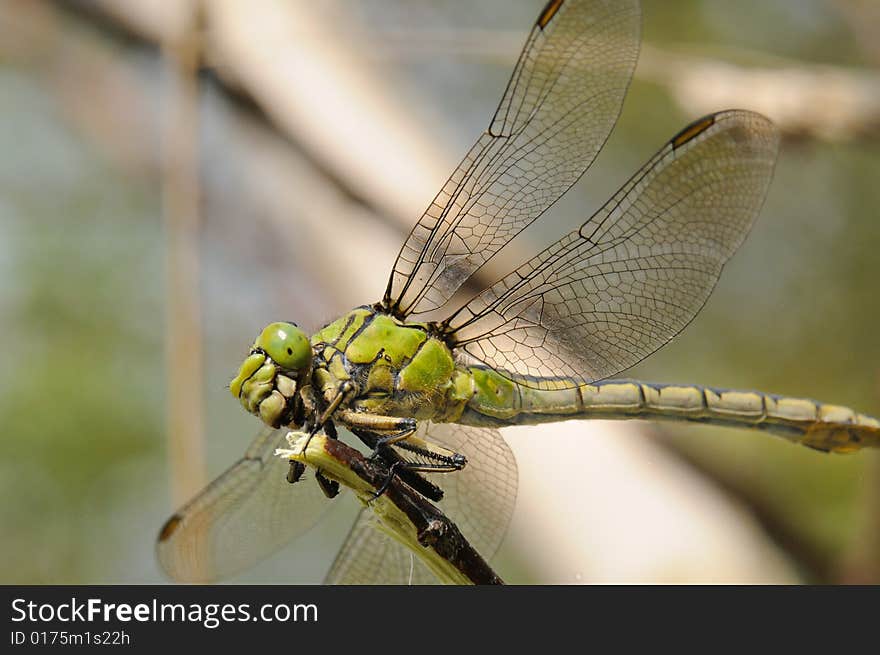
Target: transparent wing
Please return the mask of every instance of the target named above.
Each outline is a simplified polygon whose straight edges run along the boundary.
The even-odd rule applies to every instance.
[[[725,263],[745,238],[761,207],[774,170],[779,138],[773,124],[760,115],[745,111],[726,111],[697,120],[665,145],[607,204],[581,226],[473,299],[444,323],[451,343],[472,357],[534,387],[557,387],[604,378],[626,369],[664,345],[690,322],[707,300]]]
[[[374,524],[377,520],[370,509],[364,508],[360,512],[346,540],[324,582],[325,584],[416,585],[439,584],[437,579],[414,553],[377,529]]]
[[[640,25],[639,6],[637,0],[550,0],[530,34],[489,129],[478,139],[411,232],[395,262],[382,304],[397,317],[426,312],[443,305],[473,272],[554,203],[589,168],[615,124],[638,56]]]
[[[169,519],[160,532],[157,544],[157,554],[161,566],[168,576],[178,582],[207,582],[229,577],[251,566],[274,552],[294,537],[310,529],[330,504],[313,479],[301,479],[295,484],[287,483],[288,462],[274,455],[275,448],[287,446],[285,429],[273,430],[266,428],[258,434],[242,458],[217,478]]]
[[[419,426],[419,436],[465,455],[469,464],[461,471],[430,476],[444,491],[444,498],[437,505],[458,527],[474,548],[487,560],[494,555],[504,538],[514,509],[518,480],[516,461],[509,447],[497,430],[468,427],[454,424],[433,424],[426,422]],[[407,549],[372,526],[374,519],[370,510],[363,509],[325,580],[329,584],[433,584],[438,582],[433,574]]]

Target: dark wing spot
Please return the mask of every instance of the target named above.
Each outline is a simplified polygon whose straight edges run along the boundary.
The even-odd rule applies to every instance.
[[[182,518],[178,513],[169,518],[161,529],[158,538],[159,542],[163,542],[170,538],[176,530],[179,525],[182,521]]]

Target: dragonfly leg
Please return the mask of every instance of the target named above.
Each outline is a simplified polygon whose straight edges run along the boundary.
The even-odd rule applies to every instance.
[[[387,489],[395,475],[429,499],[436,501],[442,500],[443,490],[425,478],[419,473],[445,473],[454,472],[462,469],[466,462],[464,456],[457,453],[448,461],[422,462],[409,462],[401,458],[399,454],[389,449],[383,449],[382,454],[390,453],[393,457],[387,478],[371,498],[374,500],[383,494]],[[417,447],[410,450],[428,458],[435,457],[435,454]],[[379,455],[382,461],[388,462],[388,457]],[[374,456],[379,453],[378,449],[374,452]],[[407,445],[404,441],[399,446]]]
[[[312,428],[312,435],[318,432],[330,419],[348,395],[352,393],[355,389],[355,385],[349,380],[344,380],[334,392],[326,392],[328,404]]]
[[[315,474],[316,480],[325,496],[329,499],[333,499],[339,494],[340,484],[338,481],[328,479],[319,469]]]
[[[391,434],[361,429],[349,426],[351,430],[364,444],[373,449],[372,458],[381,462],[389,468],[389,479],[380,489],[384,492],[394,475],[398,476],[401,480],[430,500],[439,501],[443,496],[443,490],[423,476],[422,473],[447,473],[461,470],[467,461],[464,456],[439,445],[425,441],[414,436],[414,429]],[[402,451],[406,451],[418,457],[418,461],[407,461]],[[392,443],[394,448],[388,447]]]
[[[382,494],[387,488],[395,474],[405,483],[430,500],[437,501],[441,500],[443,496],[443,490],[429,481],[417,472],[409,470],[407,461],[403,459],[400,453],[392,448],[376,449],[375,445],[382,435],[370,431],[354,428],[350,430],[367,446],[374,449],[374,454],[389,470],[389,476],[385,483],[379,488]]]
[[[425,446],[407,441],[403,441],[395,444],[397,448],[410,452],[427,460],[423,462],[407,462],[407,469],[414,471],[428,473],[448,473],[462,470],[468,462],[465,456],[437,445],[426,442],[422,442]]]
[[[369,501],[375,500],[385,493],[394,477],[396,469],[404,463],[401,459],[393,463],[389,468],[388,475],[385,480],[372,496]]]
[[[289,470],[286,476],[287,482],[291,484],[298,482],[304,473],[306,468],[303,463],[292,460],[290,460]]]
[[[332,499],[338,495],[340,486],[338,481],[331,480],[324,476],[321,470],[317,469],[315,473],[316,481],[324,494],[327,498]],[[305,465],[300,462],[291,460],[289,469],[285,479],[292,484],[299,482],[306,469]]]
[[[424,462],[405,462],[406,466],[412,470],[423,472],[450,472],[461,470],[467,463],[465,456],[434,443],[415,437],[417,426],[415,419],[382,416],[347,411],[342,413],[341,418],[354,433],[367,445],[373,449],[372,457],[376,458],[380,452],[393,445],[423,458]]]
[[[354,390],[354,384],[347,380],[340,385],[335,394],[330,400],[328,406],[310,428],[304,449],[308,447],[311,438],[323,428],[328,436],[333,439],[338,438],[335,426],[330,418],[348,394]],[[332,482],[322,475],[317,480],[327,498],[334,498],[338,493],[338,483]],[[294,470],[293,463],[287,477],[288,482],[294,483],[301,477],[304,471],[304,467],[300,470]],[[321,474],[320,468],[316,474]]]
[[[339,411],[338,417],[344,425],[350,428],[368,431],[377,434],[390,435],[406,431],[410,434],[414,433],[417,427],[415,419],[408,417],[395,417],[357,412],[350,410]],[[398,436],[398,439],[405,438],[405,436]]]
[[[405,428],[389,433],[384,434],[378,437],[374,447],[374,454],[380,449],[389,446],[397,444],[414,434],[416,428],[407,426]]]
[[[400,458],[398,454],[394,453],[395,460],[389,465],[387,477],[370,499],[374,500],[386,492],[395,476],[426,498],[436,502],[442,500],[444,493],[442,489],[419,474],[412,464]]]
[[[339,482],[329,479],[323,475],[321,469],[316,469],[316,480],[325,496],[330,499],[335,498],[339,493]],[[303,463],[291,460],[289,469],[285,479],[290,483],[293,484],[299,481],[304,473],[306,468]],[[327,421],[324,425],[324,430],[328,437],[332,439],[338,439],[338,434],[332,421]]]

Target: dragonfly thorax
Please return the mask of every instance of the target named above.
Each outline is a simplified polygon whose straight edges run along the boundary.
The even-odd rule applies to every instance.
[[[350,382],[353,390],[346,403],[351,409],[376,415],[412,417],[418,419],[451,420],[451,414],[460,414],[462,403],[456,392],[456,385],[464,371],[456,366],[452,352],[432,324],[402,321],[374,307],[358,307],[324,327],[312,336],[311,341],[315,355],[312,383],[316,397],[330,398],[343,382]]]

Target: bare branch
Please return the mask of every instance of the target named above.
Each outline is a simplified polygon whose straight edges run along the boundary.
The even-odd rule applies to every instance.
[[[163,204],[167,249],[166,261],[168,306],[166,320],[166,361],[168,415],[167,420],[168,453],[172,484],[172,497],[180,504],[206,483],[203,404],[201,300],[199,291],[200,269],[199,245],[200,227],[200,190],[198,129],[199,115],[198,71],[201,48],[195,9],[193,13],[177,34],[163,42],[169,88],[163,137]]]
[[[694,114],[707,113],[721,107],[741,106],[746,99],[749,107],[768,116],[789,136],[803,136],[832,141],[843,141],[861,136],[880,134],[880,75],[868,70],[861,71],[832,66],[795,64],[761,67],[744,67],[710,58],[676,54],[646,46],[639,67],[639,76],[665,85],[681,107]]]

